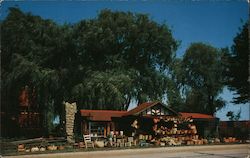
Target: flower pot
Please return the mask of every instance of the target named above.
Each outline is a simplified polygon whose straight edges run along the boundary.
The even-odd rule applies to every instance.
[[[58,150],[64,150],[64,146],[60,146],[59,145]]]
[[[18,147],[18,149],[23,149],[24,148],[24,144],[19,144]]]
[[[43,152],[44,151],[47,149],[45,147],[41,147],[39,150]]]
[[[48,146],[47,149],[53,151],[53,150],[57,150],[57,146],[51,145],[52,146]]]
[[[103,148],[104,146],[104,142],[102,141],[96,141],[95,144],[95,146],[99,148]]]

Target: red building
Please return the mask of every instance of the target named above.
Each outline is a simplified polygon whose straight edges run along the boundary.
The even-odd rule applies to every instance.
[[[42,117],[43,119],[41,112],[42,111],[36,102],[36,93],[34,88],[30,88],[26,86],[21,89],[18,100],[18,104],[14,107],[13,105],[10,109],[5,108],[1,109],[1,136],[4,137],[16,137],[20,136],[33,137],[42,136],[43,134],[43,126]]]

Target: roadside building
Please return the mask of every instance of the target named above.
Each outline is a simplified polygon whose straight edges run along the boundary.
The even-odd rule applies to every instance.
[[[191,123],[197,126],[197,133],[204,137],[209,135],[207,134],[216,131],[218,123],[218,119],[210,115],[195,113],[179,113],[160,102],[147,102],[137,106],[137,107],[128,111],[99,110],[80,110],[81,119],[81,133],[84,134],[90,133],[89,134],[104,136],[105,137],[110,134],[111,131],[123,131],[127,135],[144,134],[157,135],[157,133],[169,133],[173,134],[178,132],[182,130],[183,132],[191,127]]]

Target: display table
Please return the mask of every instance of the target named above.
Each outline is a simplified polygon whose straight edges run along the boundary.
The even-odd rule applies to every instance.
[[[106,139],[106,137],[104,136],[91,136],[91,140],[94,141],[101,141]]]

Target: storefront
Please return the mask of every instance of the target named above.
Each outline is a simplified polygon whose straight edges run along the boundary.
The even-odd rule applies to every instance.
[[[112,122],[112,118],[119,118],[124,115],[127,111],[122,111],[104,110],[80,110],[81,117],[81,128],[82,134],[91,134],[95,135],[102,136],[106,137],[110,132],[110,131],[114,131],[116,130],[115,125],[113,120]]]
[[[139,138],[147,138],[151,141],[155,139],[159,140],[172,138],[178,142],[183,142],[188,143],[189,140],[196,140],[201,139],[199,135],[204,136],[204,128],[196,127],[196,124],[200,122],[212,124],[218,120],[212,116],[204,114],[190,113],[178,113],[173,110],[160,102],[148,102],[142,104],[131,110],[127,111],[98,110],[82,110],[80,111],[82,119],[81,128],[82,134],[91,134],[97,136],[102,136],[104,137],[109,136],[112,130],[115,134],[121,132],[127,136],[133,136]],[[215,123],[213,127],[215,129]]]

